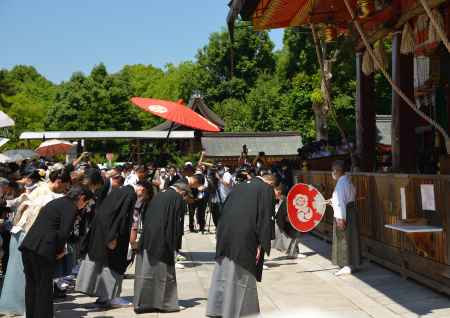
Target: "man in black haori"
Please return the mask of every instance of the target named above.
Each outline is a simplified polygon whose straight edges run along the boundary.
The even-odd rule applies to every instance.
[[[241,183],[235,186],[224,203],[221,218],[217,232],[216,265],[213,274],[208,297],[207,316],[212,317],[218,317],[231,318],[257,314],[260,313],[256,282],[261,281],[264,259],[264,254],[270,254],[271,241],[274,237],[274,216],[275,196],[273,187],[274,177],[269,174],[265,174],[261,177],[256,177],[249,181]]]
[[[81,265],[76,284],[76,291],[84,293],[90,296],[97,296],[97,304],[103,306],[110,306],[113,299],[120,296],[122,281],[128,264],[127,257],[133,213],[136,200],[136,194],[133,186],[126,186],[121,188],[113,189],[96,211],[89,236],[88,252]]]
[[[159,193],[153,198],[148,207],[143,227],[143,233],[140,242],[139,251],[136,257],[135,284],[134,285],[134,312],[141,313],[158,311],[165,312],[172,312],[179,311],[176,275],[175,270],[175,252],[177,249],[178,241],[180,234],[179,219],[183,216],[185,209],[185,201],[190,191],[188,184],[182,182],[178,182],[169,188]]]
[[[288,216],[287,209],[286,186],[281,182],[275,189],[275,195],[278,202],[275,207],[276,213],[275,238],[272,242],[272,248],[278,250],[287,254],[287,258],[292,259],[303,258],[307,257],[303,254],[299,253],[299,247],[300,237],[301,233],[294,228],[289,221]]]

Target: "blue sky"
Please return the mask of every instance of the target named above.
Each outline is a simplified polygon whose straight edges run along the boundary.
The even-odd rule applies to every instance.
[[[93,66],[101,62],[105,63],[109,72],[116,72],[125,64],[145,63],[161,67],[168,63],[177,63],[194,58],[197,50],[207,44],[209,34],[225,26],[228,0],[167,0],[163,1],[151,0],[131,0],[127,1],[111,0],[0,0],[0,37],[2,45],[0,52],[0,68],[10,68],[17,64],[32,65],[41,73],[55,83],[69,79],[71,74],[76,71],[88,73]],[[282,37],[282,29],[270,32],[277,48],[281,47]]]

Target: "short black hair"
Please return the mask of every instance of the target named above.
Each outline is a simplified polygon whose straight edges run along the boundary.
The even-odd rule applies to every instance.
[[[29,173],[25,175],[27,176],[24,177],[28,178],[34,182],[37,182],[42,180],[42,176],[40,174],[38,170],[34,170]]]
[[[150,184],[151,183],[145,180],[142,181],[139,181],[135,184],[138,186],[140,186],[146,189],[151,189],[152,187],[152,185]]]
[[[121,184],[123,185],[125,181],[125,178],[121,175],[115,175],[117,176],[113,176],[112,179],[118,180],[120,184]]]
[[[58,180],[60,180],[64,183],[66,183],[70,182],[70,174],[67,170],[63,169],[59,169],[61,170],[55,170],[49,173],[49,180],[52,182],[54,182]]]
[[[95,198],[95,197],[94,193],[90,191],[87,187],[78,185],[74,185],[76,186],[72,186],[66,195],[66,197],[67,197],[73,201],[75,201],[79,199],[79,197],[84,195],[87,199],[91,199]]]
[[[95,185],[102,185],[104,184],[104,180],[99,169],[94,168],[90,168],[86,171],[85,180],[84,184]]]
[[[195,175],[194,173],[191,177],[195,179],[195,180],[198,184],[203,185],[205,181],[205,178],[203,174],[197,173]]]

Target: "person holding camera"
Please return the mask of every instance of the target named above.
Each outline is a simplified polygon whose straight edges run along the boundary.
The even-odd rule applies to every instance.
[[[259,175],[259,172],[264,169],[268,169],[269,167],[266,156],[265,157],[265,152],[260,151],[253,161],[252,166],[256,168],[256,174]]]
[[[250,162],[248,160],[248,149],[246,145],[244,144],[242,147],[242,149],[240,157],[238,162],[240,167],[250,165]]]
[[[207,170],[205,165],[200,165],[199,169],[197,169],[196,174],[202,175],[204,178],[204,182],[198,188],[196,199],[194,204],[195,212],[197,223],[199,227],[199,231],[204,234],[206,223],[206,215],[205,215],[209,194],[207,175]]]
[[[211,188],[210,197],[210,208],[214,224],[217,228],[220,217],[221,208],[227,197],[231,191],[233,186],[233,177],[229,171],[220,163],[219,163],[216,170],[211,171],[215,172],[212,176],[210,173],[210,179],[212,184]]]

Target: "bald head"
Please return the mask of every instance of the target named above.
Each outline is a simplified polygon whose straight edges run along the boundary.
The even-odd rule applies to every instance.
[[[338,161],[333,162],[332,167],[332,177],[334,180],[338,180],[339,178],[345,174],[345,165],[344,161],[340,160],[336,160]]]
[[[342,173],[346,172],[345,171],[345,165],[344,161],[340,160],[337,160],[333,162],[332,166],[332,170],[340,171]]]

